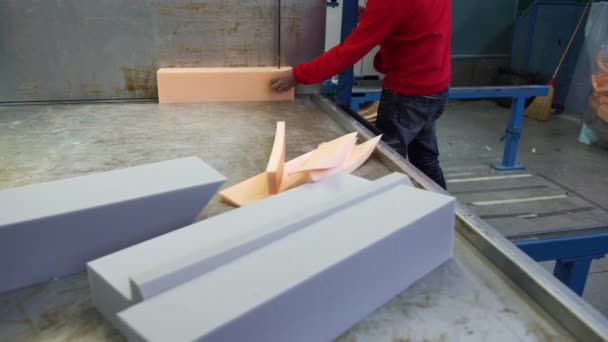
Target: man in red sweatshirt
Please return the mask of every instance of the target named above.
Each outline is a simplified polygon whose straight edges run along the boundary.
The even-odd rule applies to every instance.
[[[369,0],[357,26],[345,41],[314,59],[276,77],[271,83],[276,92],[289,90],[298,83],[311,84],[326,80],[355,64],[378,44],[381,48],[374,60],[374,67],[385,75],[376,126],[384,133],[384,139],[402,155],[444,189],[446,185],[438,158],[439,154],[435,128],[435,122],[443,112],[447,100],[451,74],[451,0]]]

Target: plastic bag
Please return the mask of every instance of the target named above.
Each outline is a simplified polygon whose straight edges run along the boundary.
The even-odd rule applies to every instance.
[[[585,37],[585,52],[591,63],[592,67],[592,73],[590,77],[590,82],[592,86],[592,93],[589,99],[587,109],[583,116],[583,130],[580,135],[593,136],[593,139],[589,139],[590,142],[604,148],[608,148],[608,2],[600,2],[592,5],[587,23]]]
[[[589,104],[592,110],[604,121],[608,123],[608,46],[603,46],[597,54],[595,60],[594,71],[591,77],[593,89],[593,94],[589,100]]]

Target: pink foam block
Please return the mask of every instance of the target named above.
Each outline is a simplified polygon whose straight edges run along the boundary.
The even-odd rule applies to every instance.
[[[279,68],[273,67],[236,67],[234,68],[162,68],[158,70],[157,76],[159,103],[228,102],[255,101],[290,101],[294,99],[294,90],[283,92],[277,92],[271,89],[271,79],[280,73],[292,69],[288,67]]]

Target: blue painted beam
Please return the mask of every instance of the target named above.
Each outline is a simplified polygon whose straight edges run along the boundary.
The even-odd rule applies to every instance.
[[[515,243],[515,244],[532,258],[537,261],[545,261],[563,259],[572,259],[591,256],[603,255],[608,253],[608,233],[595,233],[576,236],[524,241]]]
[[[549,87],[542,85],[530,85],[526,86],[503,86],[495,87],[497,86],[474,87],[454,87],[450,88],[449,99],[473,99],[496,98],[510,97],[515,98],[520,97],[527,98],[535,96],[547,96],[549,92]]]
[[[554,276],[560,280],[577,294],[582,295],[583,293],[592,260],[603,258],[608,252],[608,233],[594,233],[577,236],[524,241],[515,243],[523,251],[536,261],[545,261],[556,260],[556,264],[554,270]]]
[[[450,88],[449,99],[473,99],[496,98],[513,97],[511,98],[522,97],[527,98],[535,96],[547,96],[549,92],[549,87],[544,85],[531,85],[527,86],[496,86],[474,87],[454,87]],[[355,93],[363,93],[367,95],[378,94],[378,99],[381,92],[381,88],[361,88],[352,90]]]

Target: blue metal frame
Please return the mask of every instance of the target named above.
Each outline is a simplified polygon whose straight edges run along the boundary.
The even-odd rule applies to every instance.
[[[523,98],[523,99],[535,96],[547,96],[549,91],[549,87],[540,85],[530,85],[528,86],[496,86],[474,87],[454,87],[450,89],[450,99],[477,99],[500,98],[508,97],[515,98]]]
[[[352,30],[356,27],[358,18],[358,0],[344,0],[342,4],[341,42],[342,42],[351,34]],[[352,65],[339,75],[336,96],[336,103],[339,105],[350,105],[351,101],[353,80],[354,78],[354,70]]]
[[[491,166],[497,170],[503,171],[512,170],[520,170],[525,168],[522,164],[516,163],[519,140],[521,136],[526,99],[535,96],[547,96],[549,92],[548,86],[505,86],[503,87],[454,87],[450,89],[449,99],[479,99],[509,97],[513,98],[513,103],[511,112],[505,132],[505,145],[503,155],[502,162],[498,163],[492,163]],[[357,113],[361,104],[370,101],[378,101],[380,98],[381,91],[377,89],[357,89],[353,92],[359,96],[352,96],[350,108]]]
[[[502,163],[492,163],[491,166],[497,170],[504,171],[526,169],[523,165],[516,162],[518,146],[521,135],[526,99],[533,96],[547,96],[549,92],[549,86],[507,86],[503,87],[467,87],[451,88],[450,93],[450,99],[471,99],[492,98],[509,97],[513,98],[513,102],[511,112],[505,132],[505,145],[503,155]]]
[[[589,270],[592,260],[605,257],[608,252],[608,232],[587,234],[578,236],[553,238],[536,240],[530,240],[514,243],[523,251],[536,261],[540,262],[544,261],[557,260],[554,270],[554,275],[579,295],[583,294]]]
[[[492,163],[491,166],[497,170],[521,170],[525,169],[525,166],[516,162],[517,153],[519,140],[521,136],[526,97],[513,97],[513,100],[511,112],[505,132],[505,143],[502,163]]]

